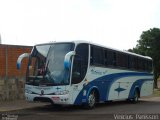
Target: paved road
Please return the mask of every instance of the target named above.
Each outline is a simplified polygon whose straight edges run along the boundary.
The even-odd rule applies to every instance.
[[[20,110],[7,112],[0,113],[1,115],[2,120],[7,120],[4,118],[8,117],[13,118],[18,118],[18,120],[117,120],[124,120],[129,119],[127,120],[133,119],[142,120],[151,119],[156,120],[160,120],[160,97],[153,97],[151,98],[147,98],[141,99],[139,103],[135,104],[127,103],[129,102],[119,101],[121,102],[104,103],[98,104],[95,109],[90,110],[86,110],[80,107],[76,106],[72,106],[57,108],[54,107],[49,105],[46,105],[38,107]]]

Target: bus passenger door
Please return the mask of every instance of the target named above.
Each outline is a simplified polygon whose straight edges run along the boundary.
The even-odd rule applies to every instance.
[[[71,85],[72,83],[71,87],[73,91],[72,93],[74,94],[72,94],[73,98],[72,96],[73,101],[75,101],[78,95],[83,88],[82,82],[85,78],[88,66],[88,54],[89,54],[88,52],[89,48],[88,44],[82,43],[83,44],[79,44],[76,48],[76,55],[74,57],[72,71]]]

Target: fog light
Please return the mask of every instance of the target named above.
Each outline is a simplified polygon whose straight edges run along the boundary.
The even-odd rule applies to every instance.
[[[85,89],[83,92],[83,96],[86,96],[87,91]]]

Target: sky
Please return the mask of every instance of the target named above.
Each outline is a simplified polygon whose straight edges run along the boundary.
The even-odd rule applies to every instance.
[[[0,0],[0,32],[2,44],[25,45],[34,45],[40,43],[44,43],[53,41],[78,40],[85,40],[102,45],[122,50],[127,50],[136,46],[142,32],[150,29],[155,27],[160,29],[160,0]]]

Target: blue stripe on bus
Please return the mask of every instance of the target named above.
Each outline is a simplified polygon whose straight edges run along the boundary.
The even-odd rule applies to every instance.
[[[119,79],[124,77],[139,76],[153,76],[152,74],[146,73],[130,72],[126,72],[122,73],[118,73],[106,75],[96,79],[87,84],[81,91],[77,97],[74,103],[76,105],[82,104],[82,101],[87,102],[88,94],[87,96],[83,96],[83,90],[86,90],[87,92],[93,88],[91,87],[94,87],[98,88],[98,89],[100,93],[100,101],[107,101],[108,99],[109,91],[113,83]],[[143,79],[145,80],[140,81],[142,80],[137,80],[132,86],[131,90],[130,91],[129,97],[132,97],[134,90],[134,88],[137,84],[141,89],[142,84],[146,81],[148,81],[148,79]]]

